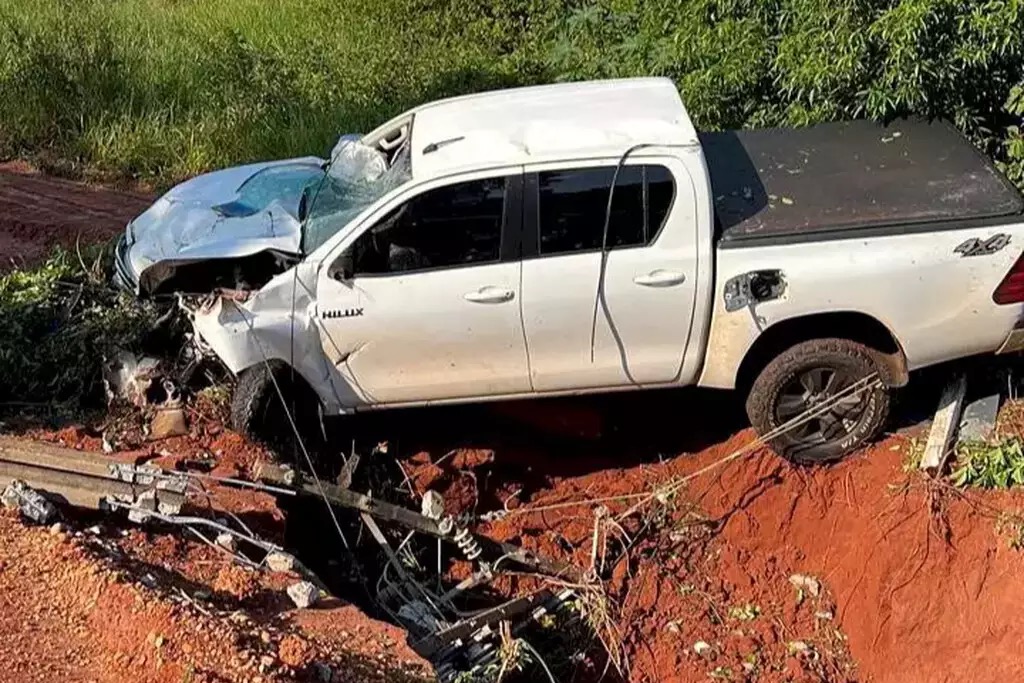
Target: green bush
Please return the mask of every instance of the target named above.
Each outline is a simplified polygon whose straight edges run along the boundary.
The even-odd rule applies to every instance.
[[[955,486],[973,486],[983,488],[1009,488],[1024,485],[1024,443],[1018,438],[1013,438],[994,444],[980,443],[963,445],[958,449],[956,463],[951,477]]]
[[[112,358],[117,348],[136,350],[144,332],[152,327],[156,317],[151,307],[139,304],[130,296],[111,287],[101,275],[99,265],[87,265],[75,255],[57,251],[43,266],[29,270],[17,270],[0,277],[0,349],[0,406],[30,404],[62,405],[74,409],[102,404],[102,360]],[[106,259],[97,258],[93,263],[106,263]]]
[[[698,125],[704,128],[807,124],[825,120],[864,116],[883,119],[908,113],[948,116],[1018,182],[1024,182],[1024,149],[1019,122],[1024,109],[1024,6],[1019,0],[489,0],[278,0],[5,0],[0,7],[0,156],[30,155],[89,170],[168,183],[206,169],[257,159],[325,152],[339,133],[363,130],[422,100],[488,88],[557,80],[660,74],[675,79]]]

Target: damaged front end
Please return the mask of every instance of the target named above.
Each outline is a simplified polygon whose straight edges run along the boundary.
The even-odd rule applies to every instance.
[[[217,287],[258,287],[299,260],[301,249],[301,224],[299,210],[303,192],[321,182],[325,175],[323,160],[313,157],[250,165],[202,175],[175,187],[129,224],[115,251],[115,269],[119,283],[140,296],[153,296],[169,293],[206,293]]]
[[[191,297],[181,299],[183,307],[189,315],[195,335],[195,342],[203,354],[216,356],[230,372],[236,375],[253,366],[274,362],[286,363],[315,391],[327,413],[339,412],[342,408],[331,363],[324,355],[316,322],[314,292],[315,270],[306,263],[300,263],[295,269],[274,278],[257,292],[230,291],[222,290],[201,298]]]
[[[355,136],[342,136],[328,161],[313,157],[249,165],[202,175],[174,188],[129,224],[115,251],[115,280],[141,298],[173,295],[190,318],[197,347],[207,356],[215,356],[235,375],[255,365],[278,361],[292,367],[319,396],[326,411],[335,412],[348,403],[338,396],[333,367],[324,354],[315,317],[317,258],[307,258],[363,211],[411,178],[408,150],[398,140],[408,138],[408,125],[388,147],[369,146]]]
[[[408,179],[408,166],[361,142],[357,136],[342,136],[328,160],[310,157],[251,164],[200,175],[173,188],[128,225],[115,250],[116,282],[141,297],[165,294],[206,294],[216,289],[255,290],[302,260],[382,194]]]

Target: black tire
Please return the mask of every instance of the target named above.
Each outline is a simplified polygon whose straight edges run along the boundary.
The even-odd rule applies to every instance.
[[[746,404],[748,417],[760,435],[767,434],[823,402],[862,379],[880,371],[880,353],[864,345],[845,339],[828,338],[802,342],[784,351],[765,366],[753,383]],[[891,405],[891,393],[887,387],[880,384],[868,390],[848,392],[834,403],[834,407],[768,441],[769,445],[780,455],[795,463],[805,465],[821,464],[838,461],[878,435],[886,423]]]
[[[326,443],[321,425],[320,400],[305,381],[283,362],[272,361],[251,367],[240,373],[232,395],[231,406],[231,423],[234,430],[254,441],[268,447],[279,461],[292,465],[301,470],[308,471],[309,466],[288,416],[291,414],[302,440],[318,474],[325,473],[333,469],[325,459]]]

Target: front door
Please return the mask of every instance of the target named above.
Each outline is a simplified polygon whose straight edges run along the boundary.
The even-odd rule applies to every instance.
[[[615,179],[615,190],[606,241],[603,237],[610,188],[615,174],[614,164],[584,168],[539,167],[527,174],[524,215],[523,315],[530,355],[533,388],[540,392],[679,382],[691,326],[697,278],[696,220],[692,187],[684,167],[674,160],[624,165]],[[602,269],[602,241],[608,249]]]
[[[318,287],[316,316],[327,356],[366,405],[377,406],[529,392],[528,364],[520,308],[521,263],[515,250],[521,219],[521,174],[507,176],[478,178],[431,188],[392,207],[344,251],[344,268],[333,265],[322,270]]]

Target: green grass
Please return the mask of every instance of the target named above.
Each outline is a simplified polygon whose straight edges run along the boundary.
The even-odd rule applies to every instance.
[[[1014,0],[566,0],[4,0],[0,5],[0,158],[26,156],[73,174],[91,173],[168,184],[197,172],[251,160],[325,152],[340,133],[366,130],[403,109],[428,99],[501,86],[608,76],[665,75],[676,80],[698,125],[708,128],[809,123],[856,116],[882,118],[908,112],[949,116],[1018,181],[1024,179],[1024,143],[1018,127],[1024,104],[1024,3]]]

